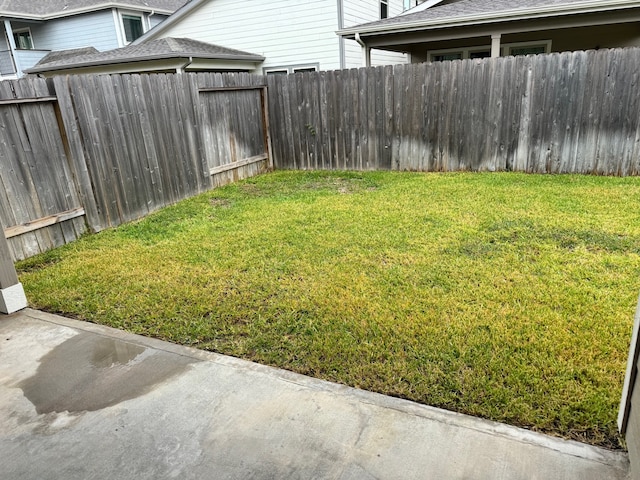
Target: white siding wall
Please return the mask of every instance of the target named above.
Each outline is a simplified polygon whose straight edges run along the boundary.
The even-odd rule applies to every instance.
[[[161,33],[160,37],[185,37],[246,51],[264,56],[266,60],[261,67],[273,67],[309,64],[318,64],[321,70],[340,68],[338,37],[335,33],[338,27],[337,0],[273,0],[269,2],[262,0],[246,0],[240,4],[237,0],[212,0],[176,24],[171,26]]]
[[[380,20],[380,4],[379,0],[344,0],[344,12],[345,28],[360,24],[376,21]],[[381,65],[403,63],[408,63],[408,58],[406,55],[393,52],[387,52],[379,50],[372,50],[371,55],[371,62],[373,66]],[[357,42],[350,40],[345,40],[346,68],[355,68],[364,66],[363,59],[362,48]],[[402,13],[404,0],[389,0],[389,17],[396,16]]]
[[[97,12],[51,20],[39,25],[31,25],[31,31],[35,49],[62,50],[92,46],[101,51],[119,47],[114,22],[113,14],[111,10]]]

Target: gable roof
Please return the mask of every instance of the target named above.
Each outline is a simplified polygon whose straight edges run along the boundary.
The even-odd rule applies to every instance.
[[[640,6],[640,1],[636,0],[446,0],[419,11],[343,29],[338,32],[339,35],[352,37],[357,33],[364,33],[406,31],[422,29],[431,27],[435,28],[486,23],[495,23],[513,20],[571,15],[583,13],[596,13]]]
[[[166,14],[171,14],[189,0],[0,0],[0,16],[7,17],[41,20],[45,20],[95,11],[104,9],[115,8],[133,9],[137,11],[142,11]]]
[[[185,38],[164,38],[137,45],[131,44],[125,47],[102,52],[92,52],[85,49],[78,49],[59,52],[53,52],[44,57],[39,63],[24,72],[31,74],[78,68],[165,59],[193,58],[221,60],[241,60],[253,62],[264,62],[264,57],[246,52]]]

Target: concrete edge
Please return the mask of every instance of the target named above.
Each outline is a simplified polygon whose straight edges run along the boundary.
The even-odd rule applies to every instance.
[[[22,315],[34,319],[135,344],[162,351],[203,361],[208,361],[230,367],[253,371],[274,377],[280,380],[312,389],[326,391],[336,395],[355,397],[360,402],[413,415],[441,423],[473,430],[488,435],[496,435],[526,444],[545,448],[576,457],[619,468],[628,468],[628,455],[621,451],[613,451],[571,440],[564,439],[513,426],[417,403],[412,401],[363,390],[303,375],[286,370],[212,352],[201,350],[127,332],[110,327],[77,320],[28,308],[5,318],[15,318]]]

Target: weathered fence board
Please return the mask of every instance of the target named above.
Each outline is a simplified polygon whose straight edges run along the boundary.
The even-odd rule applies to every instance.
[[[72,170],[67,157],[66,138],[60,126],[51,89],[43,79],[0,82],[0,145],[0,191],[0,223],[7,227],[24,226],[35,220],[56,215],[82,207],[73,179]],[[73,215],[61,221],[45,224],[36,230],[26,229],[22,235],[9,238],[8,245],[14,258],[24,258],[77,239],[86,229],[83,219]]]
[[[208,189],[266,171],[272,161],[264,78],[258,76],[209,74],[161,75],[130,75],[58,77],[48,83],[39,79],[27,79],[15,82],[0,82],[0,155],[0,222],[5,225],[13,259],[21,259],[76,239],[89,228],[96,231],[140,218],[160,208]],[[224,87],[224,92],[200,93],[199,87]]]
[[[577,173],[636,176],[640,170],[640,134],[638,81],[640,66],[640,49],[629,48],[520,57],[508,57],[371,68],[338,72],[321,72],[268,77],[271,110],[277,112],[272,118],[275,168],[314,169],[385,169],[435,171],[477,170],[482,171],[512,170],[543,173]]]

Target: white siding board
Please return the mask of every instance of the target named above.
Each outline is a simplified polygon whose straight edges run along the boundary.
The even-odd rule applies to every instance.
[[[262,55],[267,58],[262,67],[308,64],[318,63],[321,69],[330,69],[339,68],[339,41],[335,32],[338,28],[337,5],[336,0],[319,0],[311,2],[302,0],[275,0],[268,3],[261,0],[246,0],[239,9],[236,0],[212,0],[181,21],[162,32],[161,37],[189,37],[194,39]]]
[[[379,14],[380,12],[380,0],[344,0],[344,6],[345,28],[364,23],[380,20]],[[389,0],[389,17],[396,16],[403,12],[403,0]]]
[[[409,57],[405,54],[373,49],[371,52],[371,62],[372,66],[400,64],[409,62]],[[345,52],[346,68],[356,68],[363,67],[364,65],[363,55],[361,46],[357,42],[350,40],[345,40]]]
[[[379,0],[345,0],[344,7],[344,18],[345,28],[360,24],[376,21],[380,19]],[[371,62],[373,66],[403,63],[407,63],[408,59],[407,55],[393,52],[388,52],[380,50],[372,50],[371,55]],[[345,52],[346,68],[355,68],[364,66],[362,49],[357,42],[350,40],[345,40]],[[403,0],[389,0],[389,16],[397,16],[403,12]]]

